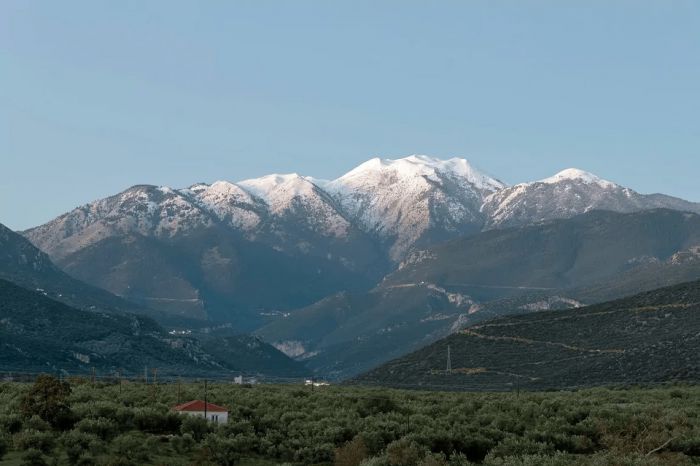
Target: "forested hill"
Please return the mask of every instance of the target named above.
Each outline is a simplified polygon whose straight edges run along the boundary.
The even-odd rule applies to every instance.
[[[292,360],[271,346],[251,336],[212,337],[203,342],[195,338],[171,335],[150,318],[133,314],[114,314],[76,309],[42,295],[0,279],[0,371],[36,371],[85,373],[94,367],[102,373],[120,370],[127,374],[139,373],[145,366],[162,369],[162,374],[200,375],[207,374],[232,376],[241,373],[280,376],[304,376],[307,371],[301,363]]]
[[[355,379],[358,383],[405,387],[419,387],[461,390],[501,390],[562,388],[616,384],[650,383],[670,381],[696,381],[700,379],[700,280],[640,294],[632,297],[578,309],[542,312],[502,318],[470,327],[404,357],[394,360]],[[448,350],[451,358],[451,371],[447,370]]]

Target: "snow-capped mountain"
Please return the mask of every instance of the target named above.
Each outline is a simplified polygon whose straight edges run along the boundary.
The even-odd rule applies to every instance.
[[[84,205],[23,234],[49,255],[56,264],[78,278],[150,307],[189,316],[226,318],[229,313],[255,320],[251,315],[304,306],[333,292],[369,288],[410,254],[448,239],[476,234],[487,229],[536,223],[550,219],[571,217],[596,209],[630,212],[660,207],[700,212],[700,205],[661,195],[643,195],[580,170],[570,169],[543,180],[509,187],[472,167],[467,160],[458,158],[444,160],[418,155],[397,159],[373,158],[333,181],[323,181],[295,174],[273,175],[238,182],[218,181],[212,184],[199,183],[183,189],[143,185],[135,186],[116,195]]]
[[[295,175],[273,175],[236,184],[222,181],[211,184],[196,184],[184,189],[150,186],[134,186],[119,194],[81,206],[45,224],[24,233],[33,243],[50,254],[57,264],[76,277],[147,306],[187,317],[238,319],[244,328],[265,313],[304,305],[340,289],[368,287],[388,271],[388,261],[374,240],[345,218],[332,198],[309,179]]]
[[[577,169],[566,169],[549,178],[533,182],[518,184],[495,192],[486,198],[481,210],[486,219],[485,229],[499,228],[526,225],[559,218],[569,218],[593,210],[606,210],[623,213],[658,208],[667,208],[678,210],[700,212],[700,204],[688,202],[680,199],[658,194],[642,195],[630,189],[600,178],[593,174]]]
[[[237,184],[265,201],[271,215],[281,219],[290,217],[304,227],[329,237],[342,238],[347,236],[352,226],[325,191],[317,186],[312,178],[293,174],[280,175],[274,174],[255,179],[244,180]]]
[[[504,184],[479,172],[471,166],[467,160],[457,158],[442,160],[421,155],[415,155],[400,159],[372,159],[324,186],[334,197],[347,213],[366,231],[378,236],[388,245],[390,258],[394,261],[399,261],[414,247],[426,246],[433,242],[479,231],[484,223],[484,218],[480,208],[486,196],[504,188]]]
[[[166,238],[196,229],[211,226],[214,220],[211,213],[194,203],[181,193],[171,188],[145,185],[136,185],[119,194],[81,206],[45,224],[24,233],[37,247],[46,252],[55,260],[60,260],[73,253],[109,237],[131,234],[136,234],[147,237]]]
[[[221,221],[235,229],[244,232],[251,232],[263,222],[267,214],[267,205],[264,201],[237,185],[226,181],[218,181],[210,185],[202,183],[178,191],[201,208],[210,212]]]

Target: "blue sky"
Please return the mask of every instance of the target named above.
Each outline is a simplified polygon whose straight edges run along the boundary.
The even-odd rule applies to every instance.
[[[2,0],[0,10],[0,222],[18,230],[41,223],[76,206],[143,182],[181,187],[200,181],[237,180],[273,172],[295,172],[330,179],[373,156],[396,157],[419,152],[440,157],[465,156],[481,169],[509,183],[540,179],[568,167],[582,168],[642,192],[664,192],[700,202],[700,1],[652,1],[331,1],[46,1]]]

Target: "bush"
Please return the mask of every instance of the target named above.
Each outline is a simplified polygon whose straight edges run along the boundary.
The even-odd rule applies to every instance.
[[[181,434],[189,434],[198,442],[203,439],[205,435],[212,431],[212,426],[210,422],[201,417],[185,415],[182,415],[180,430]]]
[[[554,453],[554,449],[552,445],[548,443],[542,443],[532,440],[519,437],[508,437],[502,441],[489,453],[488,457],[499,457],[518,456],[540,454],[550,455]]]
[[[358,408],[358,413],[363,417],[392,412],[399,410],[396,402],[386,395],[379,395],[363,399]]]
[[[76,429],[84,433],[93,434],[103,440],[108,440],[114,437],[118,432],[118,427],[114,421],[105,418],[91,419],[87,418],[82,420],[75,425]]]
[[[100,438],[94,434],[76,430],[65,433],[60,440],[71,464],[77,464],[80,458],[97,454],[104,451],[104,445]]]
[[[178,436],[172,437],[171,443],[175,451],[180,454],[185,454],[190,452],[193,448],[196,443],[193,437],[188,433]]]
[[[36,415],[33,415],[25,424],[27,429],[35,430],[44,432],[45,431],[51,430],[51,425],[43,419]]]
[[[146,408],[135,411],[134,420],[136,428],[144,432],[159,434],[173,434],[179,432],[181,425],[183,416],[174,412],[166,411],[161,411],[151,408]]]
[[[14,445],[17,450],[27,450],[34,449],[48,454],[53,448],[55,443],[52,433],[48,432],[42,432],[34,430],[26,430],[14,435]]]
[[[21,462],[21,466],[48,466],[41,451],[31,448],[26,450],[22,456]]]
[[[137,432],[130,432],[116,437],[111,443],[111,451],[116,455],[119,460],[125,460],[138,463],[144,463],[150,461],[151,455],[151,451],[147,442],[147,438],[144,434]]]
[[[335,460],[334,464],[337,466],[357,466],[368,457],[368,450],[362,438],[358,436],[354,439],[343,446],[336,449],[335,452]]]
[[[426,452],[422,449],[414,442],[406,438],[403,438],[388,445],[386,449],[386,453],[388,464],[392,466],[416,466],[420,460],[422,460]]]
[[[23,426],[22,417],[17,414],[8,414],[0,416],[0,430],[10,434],[14,434],[22,430]]]
[[[207,458],[208,459],[218,465],[225,466],[233,466],[240,460],[241,454],[239,447],[233,439],[223,438],[215,434],[208,434],[203,443],[204,450]]]

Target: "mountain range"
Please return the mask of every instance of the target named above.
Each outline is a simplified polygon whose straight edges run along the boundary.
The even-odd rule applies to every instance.
[[[182,189],[141,185],[76,208],[43,225],[21,232],[24,237],[0,228],[2,250],[0,277],[82,310],[122,314],[146,314],[179,335],[193,334],[200,350],[220,362],[228,350],[237,355],[242,332],[255,334],[248,347],[259,345],[273,358],[292,357],[317,373],[330,378],[349,378],[472,325],[500,316],[580,307],[700,277],[700,204],[659,194],[645,195],[577,169],[567,169],[547,179],[510,186],[477,170],[464,159],[442,160],[425,156],[411,156],[400,159],[371,159],[335,180],[327,181],[296,174],[272,175],[236,182],[198,183]],[[278,348],[266,347],[258,338]]]
[[[238,329],[248,331],[338,292],[365,292],[416,252],[451,239],[476,235],[485,230],[570,217],[597,209],[630,212],[661,207],[700,213],[700,205],[663,195],[643,195],[579,170],[568,169],[546,180],[509,187],[472,167],[465,159],[441,160],[425,156],[410,156],[397,160],[373,158],[335,180],[325,181],[298,175],[271,175],[235,183],[220,181],[210,185],[199,183],[184,189],[139,185],[111,197],[86,204],[22,233],[70,275],[148,308],[188,318],[233,322]]]

